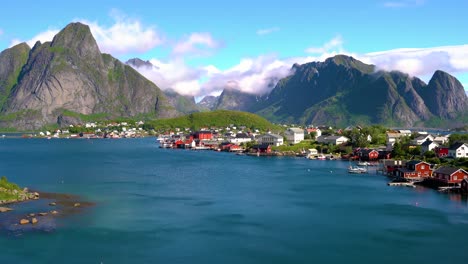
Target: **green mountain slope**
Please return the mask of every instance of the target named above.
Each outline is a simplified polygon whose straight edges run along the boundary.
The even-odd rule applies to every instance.
[[[163,119],[151,121],[144,124],[149,128],[161,129],[176,128],[191,128],[198,129],[204,127],[227,127],[231,125],[240,126],[245,126],[248,128],[262,129],[263,130],[276,128],[276,126],[272,124],[264,118],[254,114],[245,112],[224,110],[216,110],[218,111],[192,113],[192,114],[180,117],[168,119]]]

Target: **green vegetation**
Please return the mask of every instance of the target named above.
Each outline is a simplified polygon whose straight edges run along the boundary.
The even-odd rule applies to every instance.
[[[65,116],[67,116],[77,118],[85,122],[102,121],[107,120],[110,118],[110,114],[106,113],[100,113],[90,114],[88,115],[75,112],[65,109],[62,110],[62,115]]]
[[[5,192],[7,191],[11,191],[15,190],[19,191],[21,190],[19,186],[13,183],[9,182],[5,176],[2,176],[0,179],[0,200],[5,201],[13,200],[17,199],[19,195],[17,194],[13,194],[9,192]]]
[[[451,134],[449,137],[449,141],[448,145],[451,145],[458,142],[468,142],[468,134]]]
[[[22,110],[17,112],[0,115],[0,122],[4,122],[13,121],[20,119],[25,119],[33,117],[37,117],[40,113],[39,110],[34,110],[29,109],[25,110]]]
[[[1,110],[11,92],[13,88],[18,82],[20,75],[22,67],[26,64],[28,58],[29,52],[29,47],[25,44],[20,44],[14,47],[9,50],[12,54],[9,54],[14,60],[12,67],[12,72],[8,76],[7,80],[0,80],[0,110]],[[5,56],[8,56],[6,53]]]
[[[279,127],[272,124],[265,119],[254,114],[245,112],[222,110],[217,110],[219,111],[194,113],[181,117],[167,119],[163,119],[151,121],[147,121],[143,127],[147,130],[153,129],[158,130],[162,130],[176,128],[190,128],[193,130],[197,130],[203,127],[226,127],[232,124],[236,126],[245,126],[251,129],[258,129],[264,131],[270,129],[279,129]]]

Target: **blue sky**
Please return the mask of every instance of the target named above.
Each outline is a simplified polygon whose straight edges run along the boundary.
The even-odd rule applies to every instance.
[[[288,75],[292,64],[324,59],[339,53],[347,54],[387,70],[397,69],[419,77],[427,82],[435,69],[442,69],[456,76],[468,90],[468,19],[466,13],[468,2],[451,0],[429,0],[295,1],[248,1],[240,0],[227,3],[220,1],[113,1],[27,1],[27,7],[10,2],[2,3],[2,16],[0,20],[0,51],[22,41],[32,44],[35,40],[48,41],[62,28],[72,21],[79,21],[89,24],[101,50],[111,54],[123,61],[135,57],[150,61],[157,66],[152,69],[137,69],[163,89],[171,88],[183,93],[200,97],[207,94],[216,94],[225,87],[236,88],[247,92],[260,93],[270,90],[267,84],[271,81]]]

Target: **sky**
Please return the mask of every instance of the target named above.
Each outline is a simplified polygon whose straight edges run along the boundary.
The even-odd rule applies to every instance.
[[[268,92],[278,80],[291,74],[291,68],[294,63],[302,64],[313,61],[322,61],[337,54],[346,54],[384,70],[398,70],[420,78],[428,82],[435,70],[443,70],[457,77],[468,91],[468,1],[452,0],[393,0],[317,1],[313,0],[265,1],[160,1],[135,0],[131,1],[108,0],[92,1],[25,1],[19,5],[10,0],[2,4],[2,15],[0,19],[0,51],[25,41],[32,47],[36,41],[51,41],[54,35],[71,22],[81,22],[89,25],[101,51],[110,54],[124,62],[133,57],[150,61],[155,67],[136,69],[162,89],[172,89],[182,94],[194,96],[199,100],[206,95],[218,95],[226,87],[250,93],[261,94]]]

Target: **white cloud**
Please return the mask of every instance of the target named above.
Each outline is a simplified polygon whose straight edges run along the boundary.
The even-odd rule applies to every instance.
[[[101,51],[115,55],[123,54],[131,52],[136,52],[143,53],[151,49],[164,43],[164,38],[153,26],[145,27],[140,21],[136,20],[123,18],[116,18],[115,23],[109,27],[101,25],[96,22],[91,22],[84,20],[78,20],[88,25],[89,25],[92,33],[98,44]]]
[[[121,17],[114,16],[115,21],[114,24],[108,27],[101,25],[96,22],[92,22],[81,19],[75,20],[88,25],[101,51],[107,53],[114,55],[118,55],[133,52],[144,52],[164,43],[164,37],[152,27],[146,27],[142,25],[140,21]],[[56,29],[51,29],[40,33],[29,40],[26,41],[31,48],[38,40],[42,42],[51,41],[55,35],[60,31]],[[11,40],[10,46],[13,46],[24,41],[18,39]]]
[[[211,93],[228,88],[234,89],[253,94],[262,94],[272,89],[280,79],[288,76],[291,72],[292,63],[286,60],[281,60],[272,55],[268,56],[261,56],[254,58],[244,58],[236,65],[224,71],[220,71],[212,74],[207,82],[202,85],[202,90]]]
[[[256,31],[256,34],[261,36],[263,35],[267,35],[278,31],[281,29],[278,27],[271,27],[273,28],[260,29]]]
[[[202,32],[196,32],[191,34],[183,40],[175,44],[173,48],[173,54],[178,55],[187,55],[187,54],[200,56],[209,54],[211,49],[215,49],[220,47],[220,43],[214,39],[210,33]]]
[[[189,67],[182,58],[177,58],[169,61],[163,61],[156,59],[151,59],[150,61],[153,65],[152,69],[147,67],[134,68],[147,78],[164,90],[171,89],[181,94],[196,96],[202,94],[201,89],[200,80],[214,69],[195,68]]]
[[[310,47],[305,50],[306,53],[316,54],[327,53],[334,51],[341,52],[343,52],[343,38],[340,36],[342,35],[338,35],[329,41],[325,43],[320,47]]]
[[[398,8],[409,7],[420,6],[424,4],[425,4],[425,0],[402,0],[398,1],[388,1],[383,3],[384,8],[385,7],[392,8]]]
[[[4,30],[0,29],[0,36],[3,35],[3,31]]]
[[[13,39],[10,43],[10,47],[14,46],[22,42],[25,42],[32,48],[37,41],[39,41],[42,43],[49,41],[51,41],[55,35],[60,31],[56,29],[49,29],[49,30],[42,32],[36,35],[29,40],[25,41],[23,41],[19,39]]]
[[[375,64],[378,68],[386,70],[397,70],[408,73],[413,76],[425,76],[432,75],[437,70],[443,70],[453,74],[459,73],[468,72],[468,45],[461,45],[457,46],[446,46],[427,48],[397,49],[360,55],[356,55],[357,58],[369,63]]]

